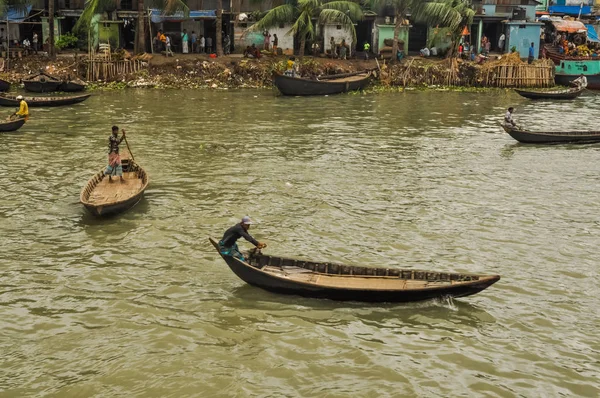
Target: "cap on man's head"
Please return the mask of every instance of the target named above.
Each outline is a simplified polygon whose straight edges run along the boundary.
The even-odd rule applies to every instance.
[[[242,224],[248,225],[253,224],[253,223],[249,216],[244,216],[242,219]]]
[[[18,100],[22,100],[23,98],[23,96],[21,95],[19,95],[15,98]]]

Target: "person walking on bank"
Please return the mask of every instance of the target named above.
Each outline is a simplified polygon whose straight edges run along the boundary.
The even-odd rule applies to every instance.
[[[505,35],[506,34],[502,33],[499,38],[498,44],[499,50],[499,51],[501,54],[504,53]]]
[[[192,43],[191,51],[192,53],[196,53],[197,51],[197,35],[194,30],[193,32],[192,30],[191,39],[191,45]]]
[[[367,60],[369,59],[370,45],[367,41],[366,43],[365,41],[364,46],[365,60]]]
[[[336,47],[336,43],[334,37],[331,37],[330,42],[330,46],[331,56],[332,58],[336,58],[337,56]]]
[[[167,58],[169,55],[174,56],[174,54],[171,49],[171,39],[169,35],[167,35],[165,39],[165,43],[166,49],[165,54]]]
[[[210,54],[211,52],[212,54],[212,37],[208,36],[207,38],[206,36],[206,52]]]
[[[14,113],[14,115],[18,117],[19,119],[23,119],[28,120],[29,116],[28,105],[26,101],[24,100],[22,95],[20,95],[15,98],[19,101],[19,110]]]
[[[277,55],[278,41],[278,39],[277,34],[273,34],[272,46],[272,50],[274,55]]]
[[[37,54],[38,52],[38,36],[36,32],[34,32],[33,35],[32,41],[34,53]]]
[[[247,232],[253,223],[249,216],[244,216],[241,221],[241,222],[226,230],[220,242],[219,241],[220,254],[233,257],[245,262],[244,256],[241,253],[236,243],[238,239],[242,237],[259,249],[265,248],[267,245],[259,242]]]
[[[182,53],[185,54],[189,53],[188,43],[189,39],[186,28],[184,29],[181,35],[182,39]]]
[[[119,153],[119,145],[125,138],[125,130],[122,130],[122,135],[120,139],[118,136],[118,130],[119,130],[117,126],[112,126],[112,134],[109,138],[109,146],[108,165],[104,173],[104,174],[109,176],[109,183],[112,183],[112,176],[114,175],[119,176],[122,183],[124,183],[122,166],[121,159]]]
[[[530,47],[529,49],[528,64],[532,64],[534,60],[534,43],[532,42]]]
[[[205,51],[205,37],[202,35],[201,34],[199,41],[199,51],[200,53],[204,53]]]

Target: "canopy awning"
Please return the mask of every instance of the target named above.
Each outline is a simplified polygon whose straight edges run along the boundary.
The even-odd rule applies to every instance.
[[[586,24],[587,32],[587,40],[591,42],[593,42],[600,43],[600,41],[594,27],[590,24]]]
[[[578,21],[564,20],[553,20],[552,23],[556,30],[560,32],[575,33],[580,33],[588,31],[586,27],[582,22]]]
[[[6,13],[0,17],[0,21],[4,22],[8,21],[9,22],[19,23],[24,21],[28,17],[31,10],[33,6],[28,6],[20,10],[18,10],[11,6],[8,9]]]
[[[151,21],[154,23],[158,23],[166,21],[179,21],[195,19],[210,18],[216,18],[216,10],[200,10],[190,11],[188,16],[185,16],[183,12],[178,12],[174,14],[170,15],[165,15],[161,10],[155,9],[151,9]]]

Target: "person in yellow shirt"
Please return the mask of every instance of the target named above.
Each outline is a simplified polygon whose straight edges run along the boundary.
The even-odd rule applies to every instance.
[[[296,72],[295,57],[293,56],[289,58],[286,65],[286,70],[284,74],[287,76],[294,77],[296,77]]]
[[[27,102],[23,99],[23,96],[19,95],[16,99],[20,101],[20,105],[19,110],[13,114],[19,117],[19,118],[23,118],[28,121],[29,115],[28,106]]]

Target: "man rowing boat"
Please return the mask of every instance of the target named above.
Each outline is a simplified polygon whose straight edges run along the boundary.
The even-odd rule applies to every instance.
[[[509,107],[506,113],[505,112],[504,122],[507,127],[515,128],[519,128],[518,127],[512,117],[512,112],[513,114],[514,109],[513,107]]]
[[[587,87],[587,80],[586,76],[582,73],[577,79],[573,80],[573,82],[572,83],[576,85],[578,89],[585,88]]]
[[[115,175],[120,177],[120,181],[124,183],[122,166],[121,159],[119,153],[119,145],[125,138],[125,130],[122,130],[122,135],[120,139],[118,136],[118,130],[119,130],[117,126],[112,126],[112,134],[109,139],[108,165],[104,173],[104,174],[109,176],[109,183],[112,183],[112,176]]]
[[[239,250],[236,241],[241,237],[242,237],[254,245],[259,249],[266,247],[266,244],[256,241],[247,231],[253,223],[249,216],[244,216],[241,221],[241,222],[228,229],[224,234],[222,240],[219,242],[220,252],[223,255],[234,257],[242,261],[246,260]]]

